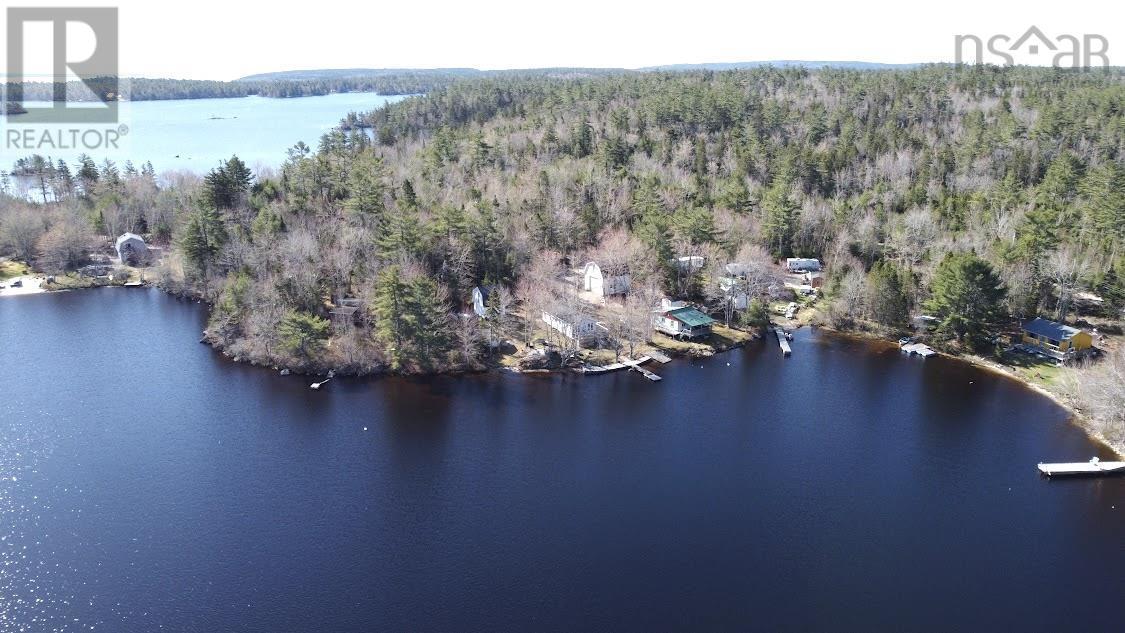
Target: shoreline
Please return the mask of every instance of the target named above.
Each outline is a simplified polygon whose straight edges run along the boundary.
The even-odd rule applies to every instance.
[[[358,373],[319,367],[281,367],[234,355],[205,331],[199,343],[205,343],[228,360],[278,372],[283,371],[294,374],[310,376],[325,376],[330,371],[339,376],[355,377],[449,375],[453,376],[494,372],[534,376],[571,373],[586,375],[571,366],[547,369],[520,370],[504,365],[488,366],[480,369],[470,368],[432,372],[401,373],[382,370]],[[1115,445],[1099,432],[1094,430],[1081,410],[1064,396],[1017,374],[998,362],[971,354],[952,354],[936,349],[939,356],[979,368],[1012,381],[1050,400],[1071,415],[1067,422],[1082,430],[1087,437],[1120,457],[1125,458],[1125,445]],[[835,336],[898,347],[894,342],[876,333],[859,330],[840,330],[826,325],[810,324],[798,324],[794,329],[805,327],[815,327]],[[46,289],[38,282],[35,288],[0,294],[0,296],[22,296],[100,287],[126,287],[121,284],[101,284],[75,288]],[[142,287],[151,287],[175,298],[193,300],[203,304],[202,298],[176,293],[156,283],[147,283]],[[710,356],[726,353],[745,347],[745,341],[726,346],[714,347]],[[694,358],[698,354],[665,349],[657,347],[660,351],[680,360]]]
[[[963,354],[952,354],[936,349],[939,356],[985,370],[994,375],[1008,379],[1050,400],[1068,413],[1070,417],[1066,422],[1080,429],[1091,440],[1105,447],[1120,458],[1125,459],[1125,445],[1117,445],[1110,441],[1092,427],[1083,412],[1064,396],[1027,379],[1012,371],[1002,364],[977,355]],[[879,342],[898,347],[895,343],[874,333],[861,331],[850,331],[840,330],[823,325],[816,326],[835,335],[870,342]]]

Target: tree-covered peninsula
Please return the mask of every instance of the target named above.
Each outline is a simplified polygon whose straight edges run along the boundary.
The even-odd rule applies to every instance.
[[[68,246],[92,236],[134,231],[168,244],[162,283],[213,302],[210,339],[234,355],[272,365],[329,367],[347,371],[435,371],[482,366],[498,333],[516,343],[565,338],[544,328],[540,314],[590,312],[620,350],[652,338],[649,316],[661,297],[690,301],[730,325],[760,323],[779,289],[778,260],[797,256],[821,259],[827,271],[817,318],[837,328],[902,332],[922,312],[936,319],[935,344],[987,354],[1021,320],[1041,315],[1064,322],[1086,317],[1119,320],[1125,297],[1125,75],[1118,71],[932,66],[908,70],[768,68],[732,71],[613,73],[593,77],[495,76],[460,80],[369,113],[352,115],[314,147],[294,146],[280,170],[253,174],[235,157],[202,178],[88,161],[71,167],[41,158],[24,161],[22,172],[44,184],[38,205],[6,199],[1,220],[9,253],[50,268],[74,264]],[[576,299],[574,270],[589,260],[629,275],[630,292],[607,307]],[[466,317],[476,287],[489,289],[485,320]],[[730,309],[731,283],[751,299],[738,309]]]

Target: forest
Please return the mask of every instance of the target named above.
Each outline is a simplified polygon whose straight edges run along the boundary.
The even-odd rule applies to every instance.
[[[1125,303],[1125,76],[1122,72],[936,65],[906,70],[767,68],[731,71],[620,73],[593,77],[497,76],[460,80],[342,122],[313,148],[298,144],[278,170],[253,173],[236,157],[204,176],[157,173],[151,165],[63,164],[32,156],[20,168],[43,186],[41,201],[4,200],[0,232],[7,253],[52,271],[80,265],[85,250],[129,230],[170,246],[161,273],[168,290],[203,297],[213,305],[208,337],[234,356],[274,366],[330,367],[349,372],[434,372],[483,367],[495,332],[526,342],[540,335],[539,312],[586,310],[562,279],[587,260],[629,273],[633,286],[609,327],[618,345],[635,345],[650,337],[649,312],[662,296],[692,301],[733,326],[760,324],[776,291],[776,261],[787,256],[820,257],[829,273],[818,319],[836,329],[906,332],[913,314],[937,317],[936,341],[947,349],[986,353],[1021,320],[1037,315],[1070,322],[1093,315],[1119,320]],[[730,310],[720,268],[732,262],[749,272],[735,281],[755,298],[744,310]],[[473,286],[493,287],[485,322],[463,316]],[[685,270],[675,261],[698,256],[707,264]],[[337,318],[344,304],[360,307],[350,319]],[[1092,308],[1078,298],[1096,295]]]
[[[374,76],[352,76],[291,80],[287,79],[241,80],[231,81],[131,78],[92,78],[85,84],[73,80],[66,84],[67,101],[107,101],[122,98],[132,101],[220,98],[236,98],[250,96],[277,98],[316,96],[342,92],[371,92],[383,95],[420,94],[447,86],[457,78],[456,74],[405,71]],[[27,82],[16,86],[10,83],[6,87],[9,101],[53,101],[56,84],[48,82]]]
[[[589,77],[628,72],[620,69],[547,68],[538,69],[481,71],[474,69],[371,69],[303,71],[290,71],[255,75],[232,81],[99,77],[65,83],[66,101],[106,101],[118,99],[138,101],[222,98],[237,98],[251,96],[282,98],[317,96],[345,92],[371,92],[382,95],[404,95],[428,93],[448,86],[456,81],[479,77],[527,78]],[[16,113],[17,101],[54,101],[55,82],[26,82],[19,84],[9,83],[5,85],[10,113]]]

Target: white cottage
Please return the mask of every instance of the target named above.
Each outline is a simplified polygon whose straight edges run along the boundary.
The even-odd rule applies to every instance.
[[[588,262],[583,269],[583,289],[600,297],[626,294],[630,286],[630,276],[625,271],[618,271],[612,274],[608,269],[604,271],[596,262]]]
[[[147,259],[148,251],[147,246],[142,237],[133,233],[125,233],[118,237],[115,243],[115,249],[122,264],[127,264],[134,265],[142,262]]]
[[[542,320],[553,329],[559,332],[568,339],[582,345],[590,345],[597,342],[598,335],[598,329],[596,321],[590,316],[582,314],[571,314],[561,311],[551,312],[544,310],[542,314]]]

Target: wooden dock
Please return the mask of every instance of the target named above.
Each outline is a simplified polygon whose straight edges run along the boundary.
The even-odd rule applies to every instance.
[[[631,359],[623,359],[622,361],[603,366],[591,365],[585,367],[581,370],[585,374],[591,374],[595,375],[628,369],[636,371],[641,374],[646,378],[654,382],[662,380],[660,376],[639,366],[651,360],[650,356],[642,356],[635,360]]]
[[[901,346],[901,350],[909,355],[916,355],[927,358],[936,354],[937,352],[928,346],[920,343],[913,343]]]
[[[631,369],[638,372],[647,379],[654,382],[663,380],[660,376],[640,366],[639,361],[626,360],[622,362],[627,365]]]
[[[1125,461],[1101,461],[1096,457],[1087,462],[1065,463],[1038,463],[1038,469],[1040,473],[1048,477],[1057,476],[1100,476],[1114,474],[1125,474]]]
[[[672,359],[662,353],[655,351],[651,351],[648,355],[654,360],[662,364],[668,364]]]
[[[781,328],[774,328],[774,332],[779,343],[780,348],[784,356],[790,356],[792,352],[791,348],[785,334]]]

